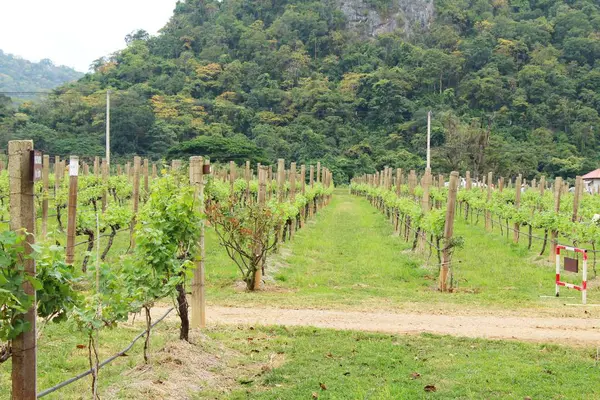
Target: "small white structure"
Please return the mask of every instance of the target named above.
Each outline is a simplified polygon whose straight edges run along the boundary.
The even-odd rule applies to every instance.
[[[600,168],[583,175],[582,178],[584,182],[586,190],[591,193],[598,193],[600,190]]]

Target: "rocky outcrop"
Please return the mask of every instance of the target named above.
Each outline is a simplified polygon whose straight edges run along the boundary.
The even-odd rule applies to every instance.
[[[409,37],[416,29],[428,29],[433,19],[434,13],[434,4],[433,0],[390,0],[385,6],[381,5],[377,6],[376,3],[365,0],[338,0],[340,8],[348,19],[350,28],[356,31],[362,36],[374,36],[385,33],[401,30]]]

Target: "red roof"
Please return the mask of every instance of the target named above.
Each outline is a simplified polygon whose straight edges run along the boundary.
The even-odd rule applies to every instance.
[[[585,179],[600,179],[600,168],[586,174],[581,178]]]

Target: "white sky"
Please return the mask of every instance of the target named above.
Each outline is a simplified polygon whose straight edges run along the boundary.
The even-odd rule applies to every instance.
[[[93,60],[125,47],[124,36],[135,30],[144,29],[153,35],[169,21],[177,0],[0,0],[0,50],[35,62],[48,57],[57,65],[65,65],[86,73]]]

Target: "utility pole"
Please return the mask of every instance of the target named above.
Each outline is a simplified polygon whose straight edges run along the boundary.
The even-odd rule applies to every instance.
[[[107,167],[110,168],[110,98],[111,90],[107,90],[106,95],[106,159]]]
[[[430,164],[431,158],[430,146],[431,132],[431,111],[428,111],[427,116],[427,153],[426,168],[429,169],[431,168]]]

